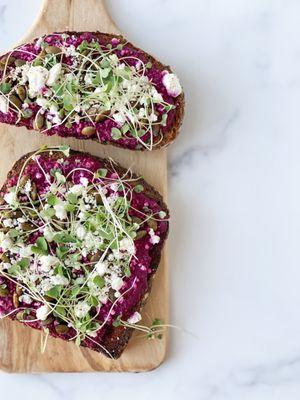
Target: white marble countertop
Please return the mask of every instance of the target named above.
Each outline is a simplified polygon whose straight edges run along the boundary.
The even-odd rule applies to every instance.
[[[11,375],[0,373],[0,397],[13,399],[74,400],[106,398],[112,399],[153,398],[159,399],[222,400],[300,400],[300,256],[298,240],[300,233],[300,186],[297,182],[300,170],[300,27],[299,22],[300,2],[296,0],[211,0],[108,0],[108,6],[114,19],[129,38],[175,68],[185,87],[187,102],[186,118],[180,137],[169,149],[169,203],[173,217],[170,241],[171,322],[197,333],[198,339],[173,330],[167,360],[158,370],[143,374],[95,374]],[[2,50],[21,37],[36,15],[40,0],[0,0],[0,46]]]

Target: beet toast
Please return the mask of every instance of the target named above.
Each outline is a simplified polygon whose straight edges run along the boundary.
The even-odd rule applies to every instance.
[[[168,233],[168,210],[160,194],[141,178],[110,160],[71,150],[65,145],[51,148],[44,148],[24,156],[14,164],[0,192],[0,249],[1,253],[0,274],[0,317],[6,316],[33,328],[43,330],[52,336],[66,340],[102,353],[112,358],[120,357],[140,319],[140,310],[150,291],[152,278],[159,264],[162,249]]]
[[[66,32],[49,34],[18,47],[0,58],[0,122],[22,126],[39,131],[44,134],[83,139],[91,139],[104,144],[109,144],[133,150],[149,150],[162,148],[171,143],[178,134],[184,114],[184,97],[179,80],[169,67],[164,65],[151,56],[127,41],[122,36],[93,32]]]

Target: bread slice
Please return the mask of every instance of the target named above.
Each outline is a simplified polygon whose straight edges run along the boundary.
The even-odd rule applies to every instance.
[[[114,358],[120,357],[132,334],[134,323],[139,320],[139,312],[149,293],[153,276],[159,264],[162,249],[168,234],[168,210],[160,194],[141,178],[110,160],[71,150],[65,145],[53,148],[44,148],[24,156],[13,165],[0,192],[0,250],[1,254],[0,273],[0,316],[19,321],[32,328],[44,330],[52,336],[76,343]]]
[[[18,47],[0,58],[0,122],[22,126],[39,131],[44,134],[95,140],[101,143],[114,145],[134,150],[149,150],[162,148],[171,143],[178,134],[184,114],[184,96],[178,79],[169,66],[164,65],[153,57],[130,43],[121,36],[96,32],[67,32],[49,34]]]

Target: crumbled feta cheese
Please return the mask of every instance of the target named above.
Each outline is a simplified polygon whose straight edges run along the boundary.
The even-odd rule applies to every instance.
[[[90,309],[91,308],[90,305],[85,302],[79,302],[79,303],[75,305],[74,309],[75,315],[79,318],[84,318],[86,316]]]
[[[79,239],[82,240],[84,239],[86,235],[86,231],[83,225],[79,225],[76,229],[76,234]]]
[[[49,242],[53,241],[54,233],[52,230],[49,226],[46,226],[44,229],[43,234],[46,240]]]
[[[134,254],[135,252],[135,248],[133,240],[127,237],[125,238],[124,238],[120,241],[119,246],[120,250],[123,251],[127,252],[131,254]]]
[[[60,275],[55,275],[51,277],[51,283],[54,285],[60,285],[64,286],[68,285],[69,281],[68,278],[65,277]]]
[[[119,276],[112,275],[111,281],[111,285],[112,289],[117,290],[115,291],[119,291],[123,285],[123,281],[122,278],[118,277]]]
[[[49,272],[51,269],[51,267],[57,265],[59,262],[58,258],[54,256],[50,255],[44,255],[39,258],[40,262],[40,270],[44,272]]]
[[[24,303],[26,304],[30,304],[32,303],[32,299],[31,298],[28,294],[23,294],[25,295],[21,295],[19,298],[19,301]]]
[[[13,221],[11,218],[7,218],[9,219],[5,219],[2,221],[4,226],[7,227],[12,227],[14,226]]]
[[[97,270],[98,275],[103,276],[107,271],[108,267],[107,262],[99,261],[98,261],[95,266],[96,272]]]
[[[152,228],[149,230],[150,238],[150,243],[152,244],[156,244],[160,242],[160,238],[159,236],[155,234],[154,230]]]
[[[76,184],[72,186],[68,191],[70,193],[77,195],[81,195],[83,191],[83,186],[79,184]]]
[[[155,87],[152,87],[151,90],[151,94],[152,98],[155,103],[159,103],[163,102],[163,98],[161,94],[159,93]]]
[[[57,204],[54,205],[55,214],[56,216],[59,220],[63,220],[67,218],[67,213],[65,209],[65,202],[62,201]]]
[[[27,194],[28,193],[30,192],[32,188],[31,181],[28,179],[26,182],[25,187],[24,185],[24,190]]]
[[[139,312],[135,312],[128,318],[127,322],[130,324],[134,324],[138,322],[142,319],[141,314]]]
[[[36,317],[37,319],[42,321],[46,320],[47,317],[50,312],[50,310],[48,306],[46,305],[44,305],[40,307],[36,310]]]
[[[46,84],[49,86],[53,86],[53,85],[56,81],[58,78],[60,74],[62,69],[62,64],[60,63],[56,63],[49,71],[49,75]]]
[[[4,199],[8,204],[13,205],[16,203],[17,199],[16,193],[15,191],[11,191],[9,192],[4,195]]]
[[[163,77],[162,82],[166,89],[169,95],[173,97],[176,97],[181,94],[182,90],[178,77],[173,73],[166,72],[164,76]]]
[[[119,187],[119,183],[117,182],[112,182],[114,183],[110,184],[110,187],[112,191],[117,192]]]
[[[115,121],[121,126],[123,126],[124,125],[126,121],[126,117],[123,114],[119,113],[114,113],[116,114],[112,114],[114,115],[112,116]]]
[[[25,246],[20,248],[19,253],[20,257],[25,258],[30,257],[32,254],[31,246]]]
[[[87,178],[85,177],[81,177],[80,179],[80,183],[85,187],[87,187],[89,182]]]
[[[48,104],[48,100],[44,98],[37,98],[36,102],[40,107],[45,108],[46,108],[47,104]]]
[[[5,113],[5,114],[8,113],[9,109],[9,102],[5,96],[1,95],[0,96],[0,112]]]
[[[30,97],[33,97],[39,94],[44,86],[48,78],[49,72],[47,69],[41,66],[31,66],[27,73],[27,75],[29,83],[29,93]]]
[[[11,248],[13,244],[12,241],[9,236],[7,236],[2,232],[0,232],[0,248],[5,251]]]
[[[160,211],[159,213],[159,217],[162,219],[164,219],[166,217],[166,213],[164,211]]]

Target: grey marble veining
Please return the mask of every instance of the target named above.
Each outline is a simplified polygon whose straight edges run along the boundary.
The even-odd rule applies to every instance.
[[[299,247],[300,225],[299,151],[300,101],[300,3],[296,0],[229,0],[225,1],[173,0],[107,0],[108,7],[115,21],[131,40],[174,67],[184,86],[186,94],[186,116],[179,139],[169,148],[169,203],[172,215],[172,229],[169,242],[171,298],[171,322],[196,334],[197,338],[177,330],[172,331],[168,358],[160,368],[147,374],[15,375],[0,374],[0,386],[3,393],[12,398],[51,399],[79,400],[103,397],[130,399],[140,396],[144,399],[186,398],[198,400],[300,400],[300,258]],[[40,0],[0,0],[0,48],[6,49],[25,32],[37,13]]]

